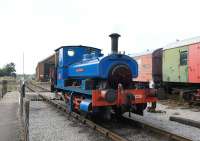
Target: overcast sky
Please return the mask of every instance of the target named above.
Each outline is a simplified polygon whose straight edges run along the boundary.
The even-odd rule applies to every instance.
[[[110,38],[107,36],[114,31],[122,35],[119,41],[119,50],[132,54],[161,47],[178,39],[180,40],[200,35],[200,20],[199,16],[200,12],[200,0],[125,0],[0,0],[0,67],[12,61],[16,64],[17,73],[22,73],[22,54],[25,53],[25,73],[35,73],[37,62],[52,54],[57,47],[64,45],[88,45],[103,49],[104,54],[110,52]]]

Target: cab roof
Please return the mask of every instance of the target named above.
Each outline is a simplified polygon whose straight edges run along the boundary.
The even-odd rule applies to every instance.
[[[62,46],[56,49],[55,51],[57,51],[62,48],[68,47],[72,48],[70,47],[74,48],[78,47],[91,49],[100,50],[102,50],[94,47],[87,46],[77,45],[72,45],[70,46]]]

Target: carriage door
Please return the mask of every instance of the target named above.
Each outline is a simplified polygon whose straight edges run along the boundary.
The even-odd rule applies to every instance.
[[[178,69],[179,73],[179,77],[178,75],[180,82],[188,82],[188,47],[182,47],[182,49],[181,47],[179,51],[180,53],[180,63],[178,68],[179,70]]]
[[[192,83],[200,83],[200,43],[195,44],[191,45],[190,44],[189,51],[188,59],[189,65],[189,70],[188,68],[189,74],[189,82]]]

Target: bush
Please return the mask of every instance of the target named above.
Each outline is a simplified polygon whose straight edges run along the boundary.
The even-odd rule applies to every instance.
[[[16,73],[14,72],[16,72],[15,68],[15,64],[12,62],[6,65],[2,68],[0,68],[0,76],[11,76],[16,77]]]

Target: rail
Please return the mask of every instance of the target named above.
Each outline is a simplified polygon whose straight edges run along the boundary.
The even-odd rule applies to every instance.
[[[31,85],[40,89],[41,89],[41,91],[45,92],[49,92],[51,90],[49,89],[44,87],[36,84],[33,84],[31,81],[25,84],[31,84]]]
[[[83,117],[76,113],[72,112],[70,112],[66,111],[66,107],[65,107],[62,105],[54,101],[43,95],[42,95],[37,91],[32,88],[33,87],[27,86],[27,88],[32,90],[33,91],[34,91],[43,99],[47,102],[54,106],[55,107],[61,110],[68,115],[71,116],[80,121],[84,124],[88,125],[88,126],[102,134],[111,139],[115,141],[129,141],[126,138],[122,137],[119,135],[99,125]]]
[[[135,122],[140,124],[141,125],[146,129],[151,131],[165,136],[172,140],[181,141],[193,141],[193,140],[187,137],[173,133],[174,132],[169,131],[166,129],[162,128],[150,123],[148,123],[142,120],[138,120],[138,118],[134,118],[134,119],[127,116],[124,117],[128,119],[131,121],[131,120]]]
[[[47,97],[43,95],[38,92],[36,93],[40,94],[38,95],[54,106],[71,115],[77,119],[78,119],[84,123],[88,125],[92,128],[96,130],[110,138],[115,141],[124,141],[128,140],[124,138],[109,130],[104,128],[89,120],[82,117],[78,114],[73,112],[72,113],[68,113],[66,110],[66,109],[67,108],[62,105],[53,101]],[[145,128],[151,131],[165,136],[169,138],[170,139],[178,141],[192,141],[192,139],[185,137],[181,135],[178,135],[167,130],[162,128],[156,127],[155,125],[144,122],[142,122],[139,120],[130,118],[127,116],[126,116],[127,120],[130,120],[130,122],[135,122],[141,125]]]
[[[170,121],[174,121],[179,123],[191,126],[198,128],[200,128],[200,122],[199,121],[195,121],[193,120],[180,117],[170,116],[169,119]]]

